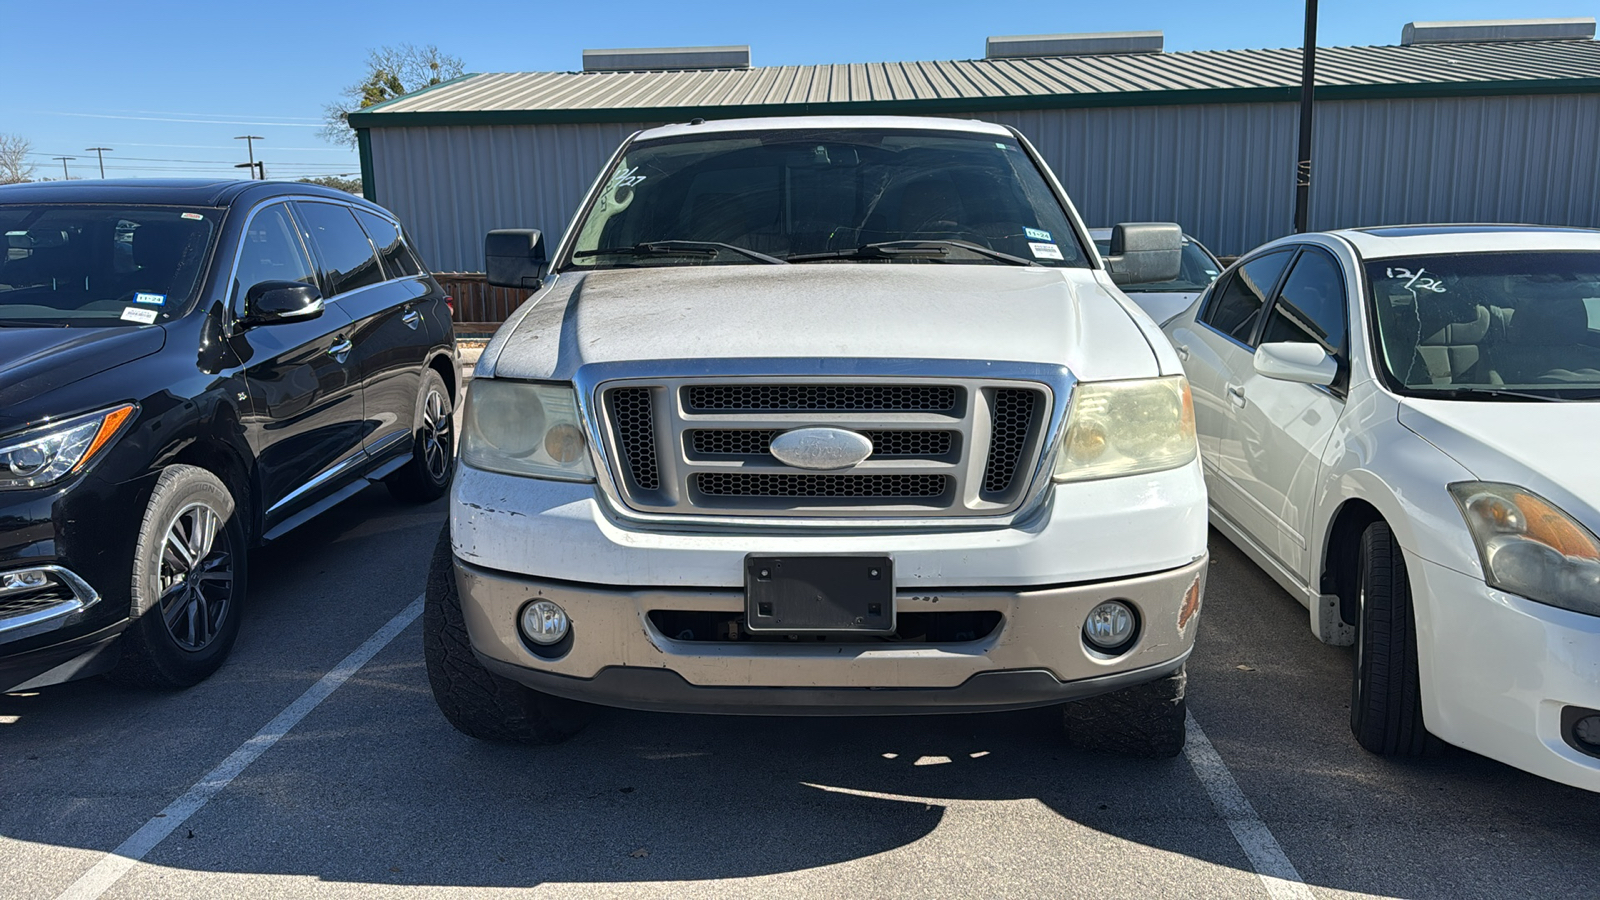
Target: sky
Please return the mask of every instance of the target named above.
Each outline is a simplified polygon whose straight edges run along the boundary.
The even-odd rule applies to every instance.
[[[579,70],[582,49],[749,44],[754,66],[982,58],[986,36],[1160,29],[1168,51],[1300,46],[1303,29],[1302,0],[1151,0],[1089,4],[1064,0],[1047,3],[899,2],[642,2],[423,0],[273,0],[267,3],[100,0],[67,4],[45,0],[0,0],[0,27],[10,73],[0,94],[0,131],[31,140],[37,177],[62,177],[62,155],[70,178],[99,177],[95,146],[113,148],[104,154],[106,177],[243,177],[247,151],[238,135],[261,135],[254,149],[271,179],[360,172],[356,152],[319,137],[323,106],[361,78],[367,49],[399,43],[433,44],[462,59],[468,72]],[[1317,43],[1322,46],[1398,44],[1402,25],[1411,21],[1600,15],[1600,0],[1322,0]]]

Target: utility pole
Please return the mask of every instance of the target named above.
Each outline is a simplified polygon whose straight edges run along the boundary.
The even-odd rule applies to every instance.
[[[264,164],[259,161],[251,163],[242,163],[233,165],[236,168],[245,168],[251,170],[250,177],[252,180],[256,180],[259,172],[259,180],[265,180],[264,171]]]
[[[86,148],[85,152],[96,152],[99,162],[100,178],[104,180],[105,176],[103,157],[103,152],[110,152],[114,148],[98,147]]]
[[[261,180],[264,180],[264,166],[258,167],[253,155],[253,140],[264,140],[263,136],[249,135],[237,136],[233,139],[242,139],[247,141],[247,149],[249,161],[246,165],[237,165],[234,167],[246,168],[250,168],[252,180],[256,177],[256,172],[259,170],[261,174]]]
[[[68,172],[67,161],[76,159],[76,157],[66,156],[54,157],[51,159],[61,161],[63,165],[63,180],[70,180],[70,176]]]
[[[1296,173],[1296,189],[1294,215],[1294,229],[1296,233],[1305,233],[1308,229],[1310,190],[1312,171],[1313,102],[1314,96],[1317,16],[1317,0],[1306,0],[1299,128],[1299,140]]]

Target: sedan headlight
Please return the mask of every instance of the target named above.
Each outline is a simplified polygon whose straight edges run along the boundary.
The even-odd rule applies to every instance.
[[[1077,481],[1155,472],[1180,467],[1196,459],[1197,449],[1193,404],[1187,379],[1182,376],[1133,380],[1081,383],[1074,388],[1068,424],[1054,471],[1055,482]]]
[[[595,477],[573,387],[565,384],[545,384],[476,378],[469,387],[465,409],[461,456],[463,463],[480,469],[514,475],[573,481],[591,481]]]
[[[1449,485],[1449,490],[1460,507],[1479,552],[1488,586],[1538,602],[1592,615],[1600,615],[1600,539],[1560,509],[1532,492],[1509,484],[1466,482]]]
[[[26,489],[46,486],[85,468],[106,449],[131,419],[138,406],[134,404],[126,404],[109,409],[68,419],[5,438],[0,438],[0,489]]]

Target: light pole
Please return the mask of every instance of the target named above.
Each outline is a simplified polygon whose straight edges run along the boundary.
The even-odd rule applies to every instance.
[[[254,180],[257,169],[257,165],[254,159],[253,152],[253,140],[264,140],[263,136],[247,135],[242,136],[237,136],[233,139],[242,139],[247,141],[247,151],[249,159],[249,163],[245,166],[235,166],[238,167],[246,167],[252,169],[251,176]],[[261,180],[264,180],[264,166],[260,167],[261,175]]]
[[[105,179],[103,156],[103,152],[110,152],[114,148],[98,147],[86,148],[85,152],[96,152],[99,162],[100,178]]]
[[[1317,13],[1317,0],[1306,0],[1299,128],[1299,140],[1296,173],[1296,189],[1294,215],[1294,229],[1296,233],[1305,233],[1308,229],[1310,190],[1312,170],[1313,101],[1314,97]]]
[[[55,157],[51,159],[62,161],[63,167],[63,180],[70,180],[70,176],[68,172],[67,161],[76,159],[76,157],[64,156],[60,157]]]

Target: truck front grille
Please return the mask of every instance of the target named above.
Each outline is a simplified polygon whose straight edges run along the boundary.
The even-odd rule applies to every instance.
[[[861,431],[873,443],[873,458],[941,458],[949,455],[954,447],[954,433],[947,431],[901,431]],[[779,430],[698,429],[690,432],[690,448],[696,454],[714,456],[764,456],[769,453],[771,441],[784,432]]]
[[[1032,421],[1037,392],[1031,390],[1011,389],[995,390],[991,431],[990,449],[984,477],[984,491],[996,494],[1004,493],[1009,487],[1024,458],[1028,434]]]
[[[696,485],[703,494],[718,496],[764,497],[841,497],[880,500],[936,497],[944,493],[947,487],[947,477],[943,475],[810,475],[767,473],[719,473],[696,473]]]
[[[888,412],[924,411],[947,412],[956,410],[957,390],[952,386],[829,384],[735,384],[692,386],[687,391],[687,409],[697,412],[724,410],[762,411],[766,412],[812,410],[850,410]]]

